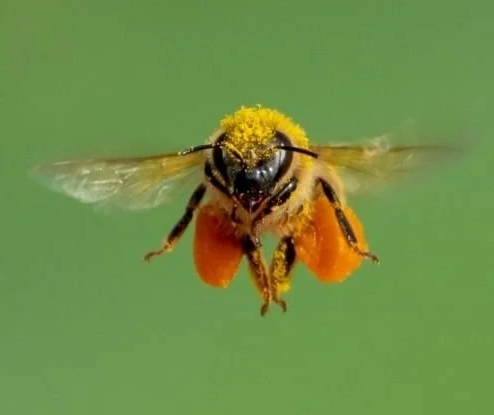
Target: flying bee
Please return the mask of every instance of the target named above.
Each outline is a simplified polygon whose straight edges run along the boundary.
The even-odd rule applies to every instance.
[[[377,263],[379,258],[369,250],[361,223],[347,203],[346,197],[376,183],[384,183],[421,168],[441,155],[455,152],[453,147],[426,144],[413,146],[392,145],[383,137],[353,145],[319,145],[311,143],[303,129],[286,116],[276,110],[258,107],[243,107],[222,119],[219,127],[204,144],[175,153],[129,158],[71,160],[37,166],[34,173],[48,187],[85,203],[135,210],[155,208],[172,199],[174,190],[193,183],[194,188],[184,212],[160,248],[145,255],[144,260],[172,251],[195,215],[194,260],[199,277],[206,283],[216,287],[226,287],[236,273],[243,257],[247,260],[250,274],[262,301],[261,314],[265,314],[273,302],[286,311],[287,305],[281,295],[290,288],[292,270],[296,262],[301,262],[322,282],[341,282],[359,267],[365,258]],[[270,263],[266,263],[262,251],[261,237],[268,232],[279,239]]]

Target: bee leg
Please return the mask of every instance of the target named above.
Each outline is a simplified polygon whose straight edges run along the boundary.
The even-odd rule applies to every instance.
[[[281,239],[273,255],[270,272],[272,287],[271,295],[274,302],[280,306],[285,313],[287,309],[287,303],[280,297],[280,293],[288,290],[290,286],[290,273],[295,263],[296,255],[294,244],[292,238],[288,236]]]
[[[322,179],[319,179],[324,193],[326,197],[333,207],[335,212],[336,218],[339,224],[341,230],[346,239],[351,247],[360,255],[366,258],[370,259],[375,263],[379,263],[379,258],[375,255],[369,252],[365,252],[359,249],[357,244],[358,242],[354,232],[341,207],[341,203],[333,187],[327,182]]]
[[[230,215],[230,219],[233,223],[238,225],[239,223],[240,225],[241,221],[238,216],[237,211],[238,213],[238,205],[235,203],[234,202]]]
[[[206,187],[204,183],[201,183],[192,194],[187,204],[185,212],[173,228],[167,237],[165,242],[161,248],[155,251],[148,252],[144,257],[144,261],[150,261],[151,258],[171,251],[185,231],[190,223],[193,217],[195,211],[198,207],[203,198],[206,191]]]
[[[278,207],[284,204],[288,200],[291,195],[297,188],[298,180],[293,176],[280,190],[269,199],[265,207],[257,214],[252,223],[253,230],[255,230],[265,217],[274,211]]]
[[[244,254],[247,258],[249,267],[249,271],[258,291],[261,294],[263,301],[260,312],[263,317],[265,315],[269,308],[271,300],[271,292],[269,275],[267,269],[267,267],[263,258],[260,246],[257,244],[255,239],[251,235],[247,234],[242,239],[242,247]]]

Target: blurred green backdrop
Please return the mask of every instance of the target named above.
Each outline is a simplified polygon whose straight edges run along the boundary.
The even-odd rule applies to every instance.
[[[110,1],[2,0],[0,7],[0,170],[1,174],[0,351],[0,414],[327,414],[479,414],[492,412],[494,285],[492,243],[494,196],[492,179],[494,74],[492,2],[484,1],[361,1],[351,2],[303,1]],[[259,304],[244,267],[227,291],[215,290],[199,282],[191,261],[191,232],[187,233],[174,253],[145,266],[141,254],[156,247],[184,209],[185,198],[166,208],[143,214],[97,215],[92,209],[45,190],[29,179],[27,172],[36,162],[92,154],[141,154],[176,149],[202,142],[216,128],[219,118],[241,105],[259,104],[276,107],[293,117],[317,140],[341,140],[385,132],[411,117],[462,120],[475,134],[476,150],[462,162],[421,184],[404,188],[381,200],[354,200],[354,205],[364,222],[372,248],[382,258],[379,268],[367,263],[345,284],[325,287],[298,266],[286,316],[274,307],[264,320],[259,317]]]

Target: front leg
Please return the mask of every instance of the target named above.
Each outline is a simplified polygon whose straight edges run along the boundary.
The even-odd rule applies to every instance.
[[[251,235],[247,234],[241,240],[243,252],[248,261],[249,271],[256,288],[263,299],[263,303],[261,307],[261,316],[265,315],[269,308],[272,297],[271,294],[272,294],[270,278],[265,261],[264,261],[260,247]]]
[[[198,186],[189,199],[185,212],[169,234],[165,242],[161,248],[155,251],[151,251],[144,256],[145,261],[150,261],[154,257],[171,251],[185,231],[190,223],[193,217],[195,211],[199,206],[206,192],[206,185],[203,183]]]
[[[340,228],[350,247],[363,257],[371,259],[375,263],[379,263],[379,258],[375,255],[369,252],[364,252],[358,248],[358,242],[354,232],[341,207],[341,203],[333,187],[327,182],[320,178],[319,181],[322,187],[324,194],[334,209],[335,215],[338,222]]]
[[[290,287],[290,274],[296,260],[296,253],[293,240],[288,236],[281,239],[273,255],[270,269],[271,283],[271,294],[273,301],[280,305],[285,312],[287,308],[286,302],[280,297],[280,293],[288,291]]]

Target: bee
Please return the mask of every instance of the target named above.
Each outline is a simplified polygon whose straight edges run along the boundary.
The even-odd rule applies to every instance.
[[[146,261],[173,250],[195,216],[194,261],[198,275],[206,283],[215,287],[227,287],[237,272],[242,259],[246,258],[250,275],[262,301],[260,314],[264,316],[273,302],[286,312],[287,304],[281,295],[290,289],[292,272],[296,262],[301,262],[322,282],[341,282],[354,272],[366,259],[378,264],[380,258],[369,250],[362,224],[347,202],[347,196],[358,192],[366,185],[387,182],[422,167],[437,155],[451,152],[452,147],[439,145],[390,145],[385,136],[352,145],[333,144],[321,145],[311,143],[305,131],[289,117],[274,109],[257,106],[241,108],[221,120],[219,127],[204,143],[179,152],[131,158],[101,158],[64,161],[37,166],[34,171],[37,178],[50,188],[87,204],[131,210],[141,210],[155,208],[171,200],[176,189],[194,186],[184,212],[159,248],[144,255]],[[269,265],[263,256],[261,237],[266,234],[273,234],[278,241]]]

